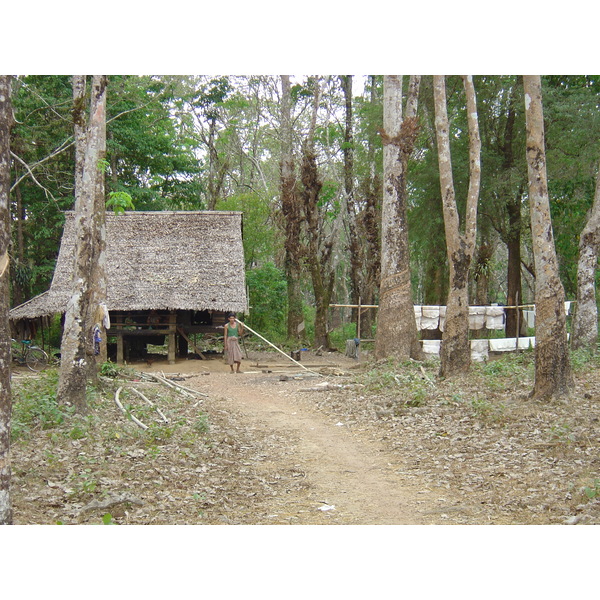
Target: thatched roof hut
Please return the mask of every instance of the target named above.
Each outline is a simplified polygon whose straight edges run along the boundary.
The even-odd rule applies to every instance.
[[[242,214],[238,212],[167,211],[163,212],[140,212],[106,215],[106,251],[107,305],[110,311],[161,310],[206,310],[247,312],[247,306],[242,239]],[[11,320],[44,316],[64,312],[71,294],[75,235],[74,213],[67,212],[60,250],[51,286],[48,291],[13,309],[10,313]]]
[[[242,239],[242,212],[180,211],[148,212],[140,211],[106,215],[106,251],[107,305],[112,325],[109,334],[118,336],[119,358],[127,357],[127,340],[135,334],[148,336],[155,330],[148,326],[147,318],[149,311],[161,312],[163,323],[168,323],[170,355],[174,353],[176,334],[184,344],[188,341],[187,334],[218,330],[225,321],[225,312],[243,313],[248,311]],[[67,212],[58,259],[50,289],[10,311],[10,319],[16,327],[29,321],[65,312],[70,297],[74,269],[75,225],[74,212]],[[131,320],[137,324],[136,331],[129,331],[125,324]]]

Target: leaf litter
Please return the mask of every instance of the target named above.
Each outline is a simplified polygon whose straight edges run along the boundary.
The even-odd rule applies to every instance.
[[[445,380],[437,378],[439,363],[356,362],[338,355],[320,383],[292,375],[284,381],[276,369],[249,374],[244,382],[256,396],[276,385],[298,406],[310,407],[350,434],[366,439],[392,457],[402,479],[414,492],[417,504],[432,523],[477,524],[596,524],[600,522],[600,429],[598,411],[600,396],[600,371],[598,361],[589,361],[575,371],[576,388],[566,402],[536,402],[527,397],[533,383],[533,354],[528,352],[483,364],[474,364],[469,374]],[[211,390],[210,377],[183,373],[187,395],[150,379],[102,381],[100,398],[92,403],[90,415],[77,432],[70,421],[49,429],[39,428],[12,443],[12,501],[15,523],[205,524],[347,523],[328,499],[311,500],[311,476],[297,452],[297,433],[250,420]],[[122,386],[121,401],[126,410],[148,426],[144,431],[112,401],[117,387]],[[260,362],[269,362],[268,353],[260,353]],[[144,397],[127,389],[136,388]]]

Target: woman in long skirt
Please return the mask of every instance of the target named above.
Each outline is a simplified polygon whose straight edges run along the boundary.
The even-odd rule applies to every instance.
[[[240,369],[242,357],[242,353],[239,344],[239,340],[243,334],[243,327],[241,323],[237,321],[235,313],[230,313],[228,316],[228,323],[225,324],[224,329],[225,330],[224,337],[225,346],[227,353],[227,359],[231,369],[231,373],[235,372],[240,373]],[[234,372],[234,364],[237,366]]]

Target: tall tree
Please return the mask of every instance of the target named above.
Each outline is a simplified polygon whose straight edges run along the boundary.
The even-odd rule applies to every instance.
[[[10,91],[11,81],[10,76],[0,76],[0,524],[12,524],[12,508],[10,494],[11,467],[10,462],[10,425],[12,406],[10,374],[11,348],[11,338],[9,326],[9,264],[10,224],[9,199],[10,191],[10,131],[13,119]]]
[[[281,205],[285,235],[285,269],[287,285],[288,308],[287,323],[287,334],[290,339],[299,339],[303,320],[301,290],[300,286],[301,270],[301,244],[302,212],[296,186],[296,179],[293,155],[293,146],[291,112],[292,101],[290,79],[289,75],[281,75],[282,93],[280,124],[281,140],[281,168],[280,182]]]
[[[344,194],[347,217],[347,250],[349,254],[350,276],[350,296],[353,304],[358,304],[362,294],[362,260],[361,245],[358,232],[358,210],[355,197],[354,174],[354,146],[353,123],[353,107],[352,96],[353,80],[352,75],[340,76],[341,87],[344,93],[345,114],[344,135],[342,148],[344,160],[343,176],[344,184]],[[359,320],[357,309],[353,309],[354,321],[358,324]],[[357,337],[361,332],[357,331]]]
[[[370,76],[369,99],[366,112],[367,118],[365,135],[367,148],[365,157],[366,171],[360,191],[364,207],[358,220],[360,236],[364,241],[362,245],[364,272],[361,293],[363,304],[372,305],[376,303],[380,279],[381,251],[381,207],[383,195],[382,186],[382,175],[379,166],[378,157],[382,154],[379,150],[379,136],[378,132],[381,121],[381,95],[376,76]],[[373,310],[367,310],[361,319],[361,329],[367,337],[371,337],[372,325],[375,320]]]
[[[326,221],[328,203],[320,197],[323,183],[317,164],[317,157],[315,149],[315,134],[322,90],[320,78],[312,80],[313,106],[310,126],[302,147],[301,181],[302,185],[301,195],[306,229],[305,257],[311,279],[315,302],[314,343],[315,347],[329,348],[328,314],[335,280],[334,253],[337,229],[337,219],[333,219],[331,228],[327,230]]]
[[[72,294],[66,309],[64,330],[61,346],[61,364],[57,394],[58,401],[72,403],[81,414],[87,412],[86,387],[90,361],[94,361],[93,354],[93,331],[90,325],[99,306],[93,304],[94,294],[94,275],[98,273],[98,264],[100,253],[96,243],[98,225],[96,196],[100,185],[98,179],[104,176],[102,163],[106,122],[106,76],[93,76],[92,83],[89,122],[86,127],[85,147],[80,184],[76,190],[75,213],[75,238],[74,273]],[[75,97],[74,114],[76,123],[81,117],[80,111],[82,107],[78,100],[80,87],[79,76],[74,76]]]
[[[600,249],[600,165],[599,163],[593,205],[586,224],[580,237],[579,250],[577,300],[573,322],[572,340],[571,345],[573,349],[586,348],[593,352],[597,351],[598,329],[598,312],[597,307],[595,277],[598,264],[598,253]]]
[[[469,308],[468,287],[469,271],[474,252],[476,239],[477,207],[479,194],[481,171],[480,160],[481,146],[478,123],[475,93],[472,76],[463,76],[465,93],[469,139],[469,186],[466,205],[464,232],[460,232],[460,220],[456,202],[452,172],[450,148],[450,134],[447,110],[445,76],[434,76],[435,114],[439,168],[450,278],[450,288],[447,301],[446,316],[440,356],[441,360],[440,374],[445,377],[469,370],[471,359],[469,336]]]
[[[529,198],[535,271],[536,344],[535,351],[535,379],[534,388],[531,395],[535,398],[542,399],[567,395],[573,384],[567,341],[566,320],[564,304],[565,298],[563,286],[560,280],[552,227],[547,179],[541,81],[541,76],[523,76],[525,100],[527,144],[526,148],[529,186]]]
[[[392,75],[384,77],[384,130],[382,136],[384,147],[384,192],[382,210],[381,249],[381,274],[375,354],[377,358],[394,356],[400,359],[421,358],[422,353],[417,331],[411,284],[407,218],[407,174],[408,160],[413,148],[418,130],[417,109],[420,77],[411,75],[407,97],[406,116],[402,119],[402,76]]]

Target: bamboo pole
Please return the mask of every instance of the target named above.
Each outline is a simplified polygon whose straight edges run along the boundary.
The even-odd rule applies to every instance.
[[[312,373],[315,375],[321,375],[307,368],[299,362],[292,358],[287,354],[268,340],[238,319],[235,320],[240,323],[243,327],[247,329],[252,333],[260,338],[286,357],[286,358],[299,366],[307,371]]]

